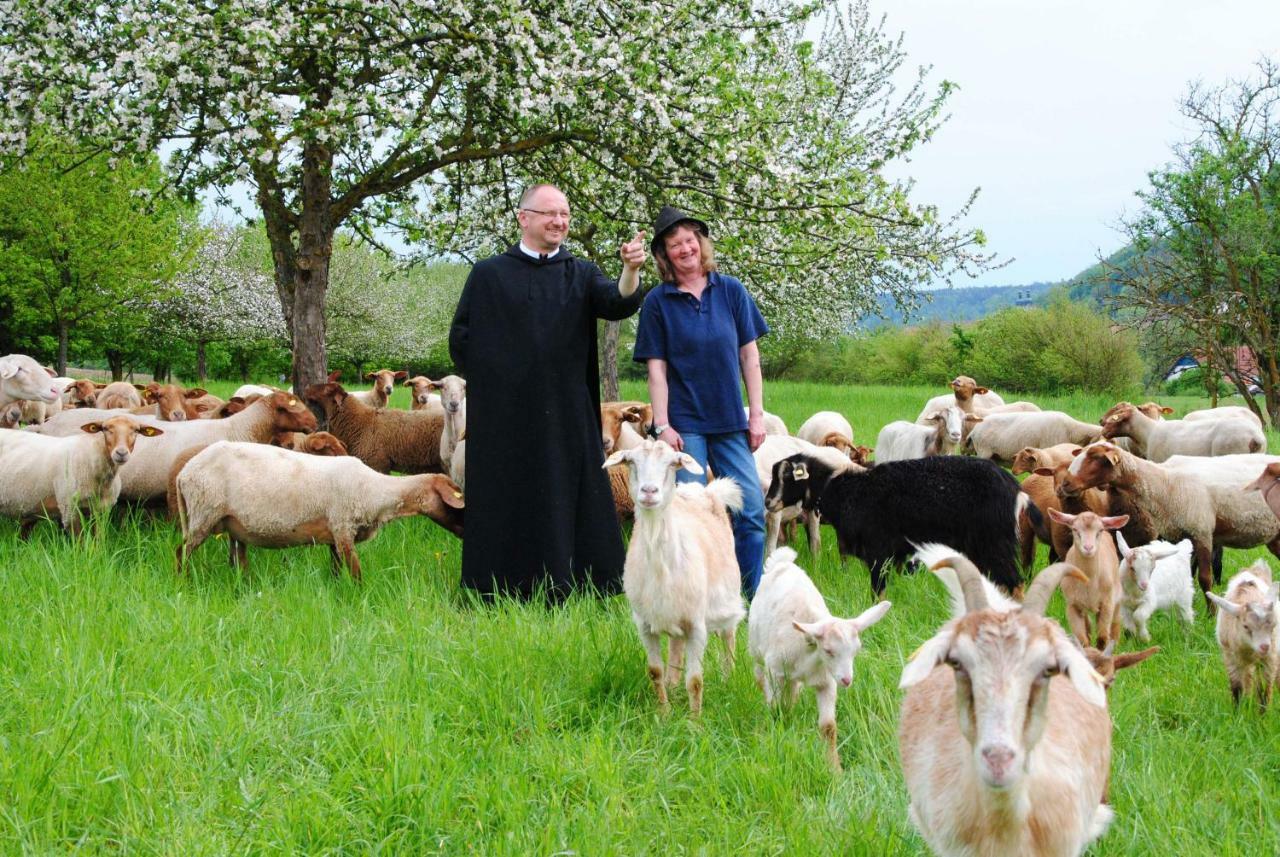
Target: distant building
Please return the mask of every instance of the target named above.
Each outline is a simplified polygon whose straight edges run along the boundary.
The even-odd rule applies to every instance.
[[[1016,294],[1014,305],[1018,307],[1032,307],[1032,289],[1019,289]]]
[[[1233,349],[1232,356],[1237,374],[1248,382],[1251,387],[1259,386],[1260,380],[1259,365],[1251,349],[1247,346],[1238,346]],[[1202,367],[1204,356],[1203,352],[1186,352],[1177,359],[1165,374],[1165,381],[1171,381],[1177,378],[1189,369]]]

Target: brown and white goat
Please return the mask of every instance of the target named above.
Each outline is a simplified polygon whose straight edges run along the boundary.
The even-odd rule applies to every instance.
[[[1051,509],[1048,515],[1055,521],[1071,528],[1073,543],[1065,558],[1066,562],[1081,570],[1088,579],[1084,582],[1063,580],[1062,588],[1067,604],[1067,619],[1073,633],[1082,645],[1090,645],[1090,621],[1092,617],[1096,630],[1097,646],[1104,648],[1111,641],[1119,639],[1122,592],[1119,571],[1120,558],[1113,538],[1107,531],[1121,529],[1128,521],[1128,516],[1106,517],[1089,512],[1072,515]]]

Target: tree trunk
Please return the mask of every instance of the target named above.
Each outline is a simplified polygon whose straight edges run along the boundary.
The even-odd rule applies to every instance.
[[[124,378],[123,363],[124,356],[121,351],[113,349],[106,349],[106,355],[113,381],[120,381]]]
[[[202,340],[198,340],[196,344],[197,372],[197,379],[202,386],[205,382],[207,377],[207,343]]]
[[[56,368],[60,376],[66,377],[67,373],[68,350],[69,334],[69,326],[67,321],[60,319],[58,323],[58,349],[56,363]]]
[[[601,351],[603,395],[602,401],[619,401],[618,359],[617,355],[619,341],[621,322],[617,321],[607,321],[605,327],[603,347]]]
[[[152,379],[158,383],[165,383],[165,380],[169,374],[169,370],[167,362],[161,357],[152,365]]]

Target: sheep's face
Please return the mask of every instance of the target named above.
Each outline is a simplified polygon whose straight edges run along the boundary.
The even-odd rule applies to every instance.
[[[620,438],[623,424],[629,422],[636,426],[636,432],[644,436],[652,422],[652,407],[647,404],[627,404],[611,402],[601,404],[601,425],[602,445],[607,455],[616,449]]]
[[[431,382],[431,389],[438,390],[443,408],[449,414],[456,414],[460,411],[466,396],[466,381],[458,376],[449,374],[437,382]]]
[[[675,489],[676,472],[681,469],[700,475],[705,471],[688,453],[678,452],[663,441],[646,440],[642,446],[615,452],[606,459],[603,466],[607,468],[625,462],[629,468],[630,494],[637,510],[660,510],[668,505]]]
[[[1131,429],[1131,423],[1137,410],[1134,406],[1128,403],[1120,403],[1111,409],[1101,422],[1102,429],[1101,434],[1104,439],[1111,439],[1121,436],[1128,436]]]
[[[462,491],[450,478],[441,474],[428,474],[416,477],[421,483],[421,489],[415,492],[407,501],[407,509],[430,518],[438,524],[462,539],[463,535],[465,501]]]
[[[1140,405],[1136,406],[1136,410],[1150,419],[1158,421],[1163,420],[1165,416],[1173,414],[1173,408],[1163,406],[1153,401],[1149,401]]]
[[[1045,466],[1040,450],[1032,447],[1025,447],[1014,456],[1011,471],[1015,476],[1024,473],[1033,473]]]
[[[965,402],[971,400],[975,394],[985,394],[989,392],[989,388],[979,387],[974,379],[968,376],[957,376],[950,385],[955,395],[957,402]]]
[[[315,404],[323,409],[326,419],[332,419],[341,408],[348,396],[344,388],[336,382],[328,382],[324,384],[311,385],[303,392],[305,401]],[[272,393],[273,407],[278,403],[277,398],[283,396],[285,400],[293,397],[280,393]]]
[[[905,688],[924,680],[939,663],[949,666],[954,674],[956,714],[960,731],[971,746],[973,765],[982,782],[991,790],[1002,791],[1017,786],[1027,769],[1029,755],[1043,733],[1051,678],[1061,672],[1067,676],[1078,693],[1095,706],[1106,707],[1103,683],[1081,651],[1072,644],[1057,623],[1018,610],[1007,613],[979,609],[949,623],[936,636],[925,643],[906,665],[900,685]]]
[[[1085,489],[1112,484],[1118,477],[1117,466],[1120,462],[1122,450],[1113,445],[1100,440],[1075,452],[1073,459],[1063,475],[1060,484],[1056,479],[1058,496],[1065,497],[1079,496]]]
[[[394,372],[388,369],[381,369],[366,374],[365,379],[373,382],[373,391],[379,395],[389,399],[394,389],[395,381],[407,378],[407,372],[402,371]]]
[[[849,687],[852,682],[854,661],[862,646],[859,634],[883,617],[891,606],[890,602],[884,600],[853,619],[834,618],[812,623],[793,622],[794,629],[802,634],[810,650],[840,687]]]
[[[798,454],[774,463],[771,478],[771,483],[765,499],[765,507],[771,512],[779,512],[788,507],[805,505],[812,498],[813,490],[810,471],[802,456]]]
[[[1280,481],[1280,462],[1268,464],[1262,473],[1257,479],[1245,486],[1244,491],[1260,491],[1264,500],[1275,514],[1280,518],[1280,491],[1275,490]]]
[[[309,433],[315,431],[318,427],[316,419],[307,406],[299,399],[291,394],[283,392],[276,392],[266,398],[273,414],[272,423],[273,431],[295,431]],[[333,402],[335,397],[331,394],[318,400],[324,405],[328,414],[328,403]],[[345,400],[346,394],[339,385],[317,385],[327,387],[336,386],[341,393],[341,398]],[[309,388],[309,392],[315,388]]]
[[[415,376],[404,381],[404,385],[411,388],[411,395],[414,402],[420,406],[424,406],[429,403],[432,389],[435,382],[425,376]]]
[[[320,431],[305,436],[302,445],[302,450],[310,454],[324,456],[348,456],[348,451],[344,443],[330,432]]]
[[[74,381],[68,385],[65,391],[70,394],[70,403],[77,407],[95,407],[99,388],[92,381],[84,379]]]
[[[101,433],[105,451],[109,459],[114,465],[119,466],[128,462],[138,436],[153,437],[163,434],[162,430],[153,426],[140,424],[130,417],[118,416],[99,422],[90,422],[80,427],[82,431],[92,434]]]
[[[62,391],[58,385],[54,383],[52,374],[33,359],[25,355],[16,354],[0,359],[0,384],[11,398],[24,400],[39,401],[50,404],[60,399]]]

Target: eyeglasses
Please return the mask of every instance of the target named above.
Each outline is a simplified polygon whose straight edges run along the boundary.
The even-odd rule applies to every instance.
[[[561,217],[566,221],[570,220],[572,216],[570,212],[566,210],[542,210],[530,208],[523,208],[520,210],[532,213],[545,216],[553,219]]]

